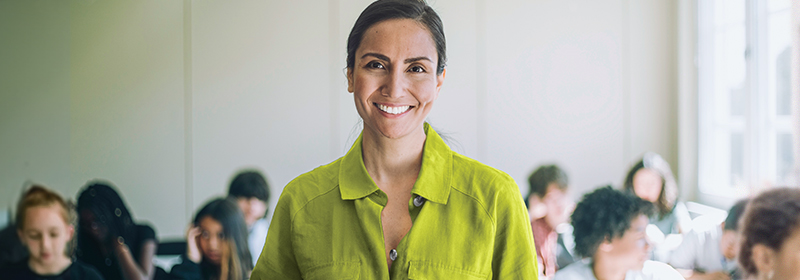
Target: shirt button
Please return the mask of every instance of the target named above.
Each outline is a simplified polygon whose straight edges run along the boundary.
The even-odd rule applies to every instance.
[[[421,196],[418,196],[413,199],[413,203],[415,207],[419,207],[423,205],[425,201],[425,198]]]
[[[389,256],[392,261],[395,261],[397,258],[398,254],[396,250],[395,249],[391,249],[389,253]]]

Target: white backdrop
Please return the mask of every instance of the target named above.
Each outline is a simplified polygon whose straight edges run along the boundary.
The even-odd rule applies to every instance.
[[[12,208],[26,179],[43,183],[73,198],[88,179],[103,178],[117,184],[137,219],[151,221],[162,238],[182,236],[191,214],[205,201],[224,192],[235,171],[248,167],[265,171],[272,188],[272,207],[285,184],[296,176],[343,155],[356,135],[350,132],[359,120],[344,78],[346,36],[359,13],[371,1],[93,1],[37,1],[7,0],[0,4],[0,209]],[[557,162],[572,176],[573,197],[602,184],[620,184],[627,168],[646,150],[662,153],[677,172],[677,3],[669,0],[632,1],[628,0],[435,0],[430,2],[444,20],[449,59],[446,80],[429,120],[435,127],[451,136],[455,150],[511,174],[527,195],[527,176],[537,164]]]

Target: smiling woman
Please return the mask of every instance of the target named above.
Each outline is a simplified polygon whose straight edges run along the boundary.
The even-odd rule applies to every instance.
[[[296,178],[285,187],[275,211],[264,248],[252,275],[254,279],[536,279],[538,275],[529,218],[516,182],[505,173],[453,152],[425,121],[445,80],[445,40],[441,18],[422,0],[379,0],[368,6],[357,19],[348,39],[347,71],[348,89],[353,95],[355,106],[364,124],[362,134],[344,157]]]

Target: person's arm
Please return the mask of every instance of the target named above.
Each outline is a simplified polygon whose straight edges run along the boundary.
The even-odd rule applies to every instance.
[[[498,188],[498,195],[492,207],[496,221],[495,241],[492,265],[492,279],[538,279],[538,272],[534,241],[528,213],[516,184],[510,176],[506,175],[495,180]]]
[[[291,187],[291,182],[285,189],[277,205],[270,224],[264,247],[260,256],[251,275],[251,279],[255,280],[266,279],[302,279],[300,270],[297,263],[294,252],[292,225],[291,215],[293,202],[290,194],[285,190]]]
[[[155,270],[153,260],[157,247],[155,240],[151,239],[147,239],[142,244],[141,249],[140,260],[138,264],[131,254],[130,249],[126,244],[117,242],[114,246],[117,257],[123,277],[128,280],[148,280],[152,279]]]
[[[681,269],[675,269],[687,280],[731,280],[730,276],[724,273],[719,271],[710,273],[703,273],[696,271]]]

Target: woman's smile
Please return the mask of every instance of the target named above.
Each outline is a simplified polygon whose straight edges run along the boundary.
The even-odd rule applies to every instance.
[[[382,104],[376,103],[374,101],[373,105],[379,109],[385,115],[389,114],[389,117],[398,117],[408,112],[415,107],[413,106],[408,105],[400,106],[394,106],[386,104]]]

